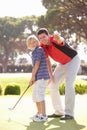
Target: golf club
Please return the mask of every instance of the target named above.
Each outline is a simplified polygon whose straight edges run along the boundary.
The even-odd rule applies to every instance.
[[[10,110],[14,110],[14,109],[17,105],[23,96],[26,92],[30,86],[28,86],[22,94],[18,100],[12,108],[7,108]]]

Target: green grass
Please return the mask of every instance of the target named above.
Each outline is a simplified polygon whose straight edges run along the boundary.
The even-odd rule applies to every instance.
[[[86,103],[85,103],[87,99],[87,95],[82,95],[84,96],[78,95],[76,95],[76,99],[75,114],[75,120],[60,121],[60,119],[58,118],[48,118],[48,121],[46,122],[42,122],[36,123],[38,122],[32,122],[31,118],[36,112],[34,104],[31,98],[31,96],[25,96],[13,111],[9,111],[8,108],[14,105],[18,98],[17,96],[1,96],[0,99],[0,130],[16,130],[14,129],[23,130],[87,130],[87,107]],[[48,96],[46,96],[46,100],[47,104],[46,103],[47,108],[46,110],[48,114],[51,113],[52,113],[52,105],[50,101],[50,97]],[[64,98],[65,97],[61,96],[62,102],[64,102]]]
[[[11,106],[9,107],[13,106],[18,99],[18,96],[0,96],[0,130],[16,130],[14,129],[23,130],[58,130],[87,130],[87,107],[86,103],[87,97],[85,93],[83,96],[77,94],[76,97],[75,117],[75,120],[64,121],[60,121],[59,118],[53,119],[55,118],[50,119],[49,118],[47,122],[35,123],[37,122],[32,122],[30,118],[31,117],[35,114],[36,110],[35,112],[34,104],[33,104],[31,96],[24,96],[24,97],[14,111],[12,111],[11,116],[11,121],[7,120],[9,119],[9,114],[8,107]],[[21,77],[16,77],[18,78],[12,77],[1,77],[0,80],[0,84],[4,93],[4,90],[7,84],[11,83],[15,82],[13,83],[19,84],[21,89],[21,93],[25,90],[29,82],[29,79],[30,77],[26,75],[27,76]],[[48,96],[46,100],[47,104],[47,113],[48,113],[51,111],[52,114],[52,108],[49,96]],[[80,84],[86,85],[87,83],[87,81],[82,80],[78,79],[76,79],[75,83]],[[26,93],[25,95],[31,95],[32,91],[32,86]],[[48,95],[49,93],[49,91],[47,87],[46,92]],[[61,96],[62,100],[62,102],[64,102],[64,98],[65,97]]]
[[[26,88],[28,86],[29,80],[29,76],[25,76],[27,77],[18,77],[16,78],[12,77],[6,78],[8,77],[2,78],[0,78],[0,84],[2,88],[2,96],[4,94],[4,90],[5,90],[7,84],[11,83],[15,83],[19,85],[20,85],[21,93],[23,93],[23,92]],[[32,90],[32,86],[31,88],[30,86],[29,91],[26,92],[25,95],[30,94],[31,96]],[[49,91],[47,87],[46,92],[46,94],[49,94]]]
[[[0,84],[2,88],[2,96],[4,93],[4,91],[7,84],[11,83],[15,83],[19,85],[20,85],[21,93],[23,93],[23,92],[26,88],[28,86],[29,80],[30,77],[27,75],[26,76],[22,77],[24,76],[20,77],[15,78],[17,77],[1,77],[0,80]],[[87,85],[87,81],[79,79],[76,79],[75,84],[78,84]],[[31,94],[32,90],[32,86],[31,88],[30,86],[29,91],[26,92],[26,94]],[[46,90],[46,94],[49,94],[49,91],[47,86]]]
[[[76,79],[75,82],[75,84],[78,84],[87,85],[87,81],[86,80]]]
[[[0,84],[3,89],[2,92],[3,90],[3,94],[5,89],[5,88],[7,84],[11,83],[15,83],[19,85],[20,85],[21,92],[25,91],[24,90],[24,88],[25,90],[28,85],[29,81],[29,77],[18,77],[16,78],[12,77],[14,78],[8,77],[10,78],[5,77],[7,78],[0,78]],[[31,88],[30,87],[30,89],[31,89]]]

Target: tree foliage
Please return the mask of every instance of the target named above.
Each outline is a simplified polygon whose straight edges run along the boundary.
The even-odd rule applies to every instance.
[[[53,30],[57,30],[62,33],[62,35],[68,38],[72,37],[71,36],[71,34],[76,34],[76,40],[80,41],[84,39],[85,40],[87,40],[87,28],[86,30],[87,26],[87,0],[49,0],[51,1],[47,0],[42,0],[43,5],[44,5],[46,9],[47,7],[47,12],[45,16],[42,17],[42,16],[39,18],[38,25],[40,25],[40,27],[44,26],[48,28],[51,31],[49,32],[53,32]]]
[[[27,47],[26,49],[26,38],[29,34],[34,33],[35,33],[35,30],[34,30],[36,26],[36,17],[34,16],[30,16],[32,17],[26,17],[18,18],[8,17],[0,18],[0,63],[4,64],[3,65],[4,71],[6,71],[6,68],[9,60],[7,59],[11,58],[11,61],[14,56],[14,54],[17,50],[18,53],[18,51],[22,52],[26,51]],[[26,28],[27,30],[29,32],[26,32]]]

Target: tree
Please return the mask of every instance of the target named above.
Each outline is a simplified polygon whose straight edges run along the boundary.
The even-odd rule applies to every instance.
[[[51,1],[47,0],[42,0],[43,5],[44,5],[46,9],[47,7],[47,11],[46,15],[42,17],[42,16],[39,18],[38,25],[40,25],[40,27],[45,26],[51,31],[49,32],[53,32],[53,30],[57,30],[61,33],[62,33],[63,36],[68,39],[70,38],[72,34],[76,34],[76,41],[80,42],[81,41],[84,39],[86,42],[87,38],[87,28],[86,30],[87,26],[87,1],[85,0],[49,0]],[[41,21],[43,20],[43,22],[41,25]]]
[[[28,35],[32,33],[35,33],[34,27],[36,26],[36,22],[35,19],[36,19],[33,15],[32,17],[28,17],[18,18],[8,17],[0,18],[0,61],[3,67],[3,72],[6,72],[7,68],[7,63],[8,65],[9,58],[13,58],[15,56],[13,56],[16,51],[26,51],[27,47],[26,49],[26,43],[25,45],[26,40],[25,40],[27,36]],[[25,33],[26,28],[30,31],[29,33]]]

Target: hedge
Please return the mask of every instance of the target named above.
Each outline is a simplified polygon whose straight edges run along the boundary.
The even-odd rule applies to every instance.
[[[11,83],[7,85],[6,86],[5,90],[4,95],[20,95],[20,86],[19,85],[14,83]]]

